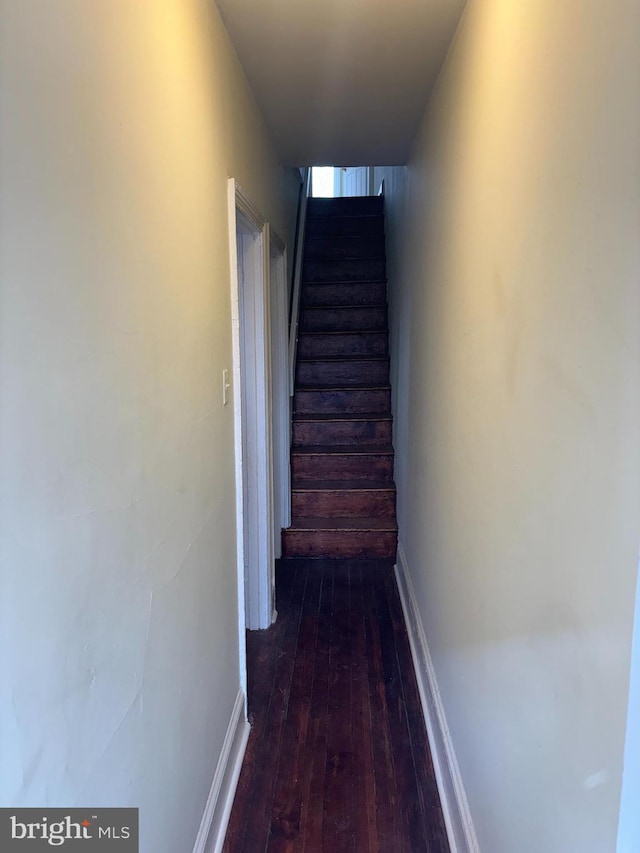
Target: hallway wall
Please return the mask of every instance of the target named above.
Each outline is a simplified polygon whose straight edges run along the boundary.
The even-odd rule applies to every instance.
[[[140,806],[143,853],[174,853],[192,848],[239,686],[235,527],[233,405],[221,406],[221,370],[232,367],[227,201],[227,178],[232,174],[285,241],[293,232],[298,183],[293,171],[282,169],[213,3],[202,0],[93,0],[1,1],[2,173],[1,211],[1,421],[2,557],[1,581],[0,804]]]
[[[407,169],[384,170],[387,198],[396,463],[400,539],[417,597],[481,849],[487,853],[614,853],[620,800],[640,515],[640,242],[640,54],[640,8],[635,0],[514,3],[509,0],[470,0],[429,105]]]

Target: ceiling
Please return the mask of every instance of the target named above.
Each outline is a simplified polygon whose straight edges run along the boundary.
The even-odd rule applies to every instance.
[[[397,165],[405,163],[430,91],[440,69],[466,0],[216,0],[232,41],[259,104],[270,127],[283,161],[288,165]]]

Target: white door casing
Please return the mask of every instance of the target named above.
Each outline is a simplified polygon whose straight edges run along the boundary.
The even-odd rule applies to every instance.
[[[362,167],[335,168],[334,193],[336,197],[347,197],[373,195],[374,193],[372,185],[373,179],[373,167],[360,166]]]
[[[290,481],[290,410],[288,380],[289,367],[288,362],[288,297],[286,251],[284,244],[272,230],[270,236],[270,288],[272,411],[273,469],[274,515],[274,553],[276,558],[281,557],[281,530],[290,526],[291,510]]]
[[[269,298],[269,240],[267,224],[232,177],[228,185],[233,366],[236,491],[238,601],[239,613],[238,623],[242,688],[246,691],[246,664],[245,629],[260,629],[270,626],[274,613],[273,590],[274,585],[273,510],[271,442],[271,418]]]

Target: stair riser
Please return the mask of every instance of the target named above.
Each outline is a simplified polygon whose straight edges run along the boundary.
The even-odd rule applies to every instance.
[[[295,481],[342,480],[360,480],[393,481],[393,457],[389,455],[359,454],[349,455],[325,453],[327,454],[293,454],[291,458],[291,477]]]
[[[338,362],[326,361],[299,361],[297,369],[297,386],[302,387],[318,387],[322,386],[335,387],[361,386],[366,384],[385,385],[389,383],[389,362],[386,360],[374,361],[342,361]]]
[[[352,217],[331,217],[308,219],[306,225],[305,238],[326,237],[366,236],[384,238],[384,221],[382,216],[354,216]]]
[[[308,238],[305,242],[305,258],[310,260],[317,259],[362,258],[383,258],[385,254],[385,244],[380,235],[365,235],[357,237],[346,237],[338,239],[322,238]]]
[[[390,420],[378,421],[325,421],[309,422],[301,421],[293,423],[293,445],[357,445],[364,443],[371,445],[390,445],[392,438],[392,425]]]
[[[354,333],[341,335],[321,334],[307,335],[300,333],[298,344],[298,358],[348,357],[353,356],[388,356],[388,335],[385,331],[371,334]]]
[[[368,281],[385,280],[386,272],[384,259],[378,258],[368,259],[349,260],[341,259],[319,260],[304,260],[302,277],[304,283],[343,281]]]
[[[330,308],[319,307],[302,309],[300,317],[300,330],[313,332],[332,331],[381,331],[387,329],[387,311],[385,307]]]
[[[356,197],[328,198],[309,198],[307,211],[309,217],[324,217],[364,215],[372,215],[383,216],[383,196],[358,196]]]
[[[397,533],[393,531],[327,531],[323,530],[313,531],[290,530],[283,531],[283,557],[339,559],[347,559],[351,558],[366,559],[382,558],[395,559],[397,544]]]
[[[386,306],[386,282],[358,282],[356,283],[321,284],[307,284],[303,286],[301,298],[301,306],[373,306],[382,307]]]
[[[302,389],[295,392],[294,399],[294,412],[301,414],[327,414],[342,413],[389,414],[391,402],[389,389],[365,389],[318,391],[307,391]]]
[[[364,490],[342,491],[301,491],[293,490],[292,495],[292,514],[294,518],[361,518],[365,517],[386,518],[395,518],[395,491],[368,491]]]

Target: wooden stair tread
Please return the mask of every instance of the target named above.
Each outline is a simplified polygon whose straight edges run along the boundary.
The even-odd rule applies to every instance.
[[[328,280],[322,280],[306,282],[303,279],[303,283],[308,287],[325,287],[339,285],[348,287],[353,286],[360,286],[365,287],[368,285],[378,285],[382,283],[387,283],[386,276],[384,279],[378,278],[364,278],[355,280],[351,279],[345,280],[336,279]],[[354,258],[344,258],[344,260],[358,260]]]
[[[335,422],[361,422],[376,421],[387,422],[392,420],[392,415],[389,413],[384,414],[376,413],[334,413],[322,414],[323,413],[314,414],[304,413],[294,414],[293,421],[298,422],[311,423],[316,422],[320,423]]]
[[[298,384],[295,393],[314,392],[335,392],[354,391],[358,392],[365,391],[372,391],[389,390],[389,386],[382,386],[378,383],[374,382],[372,384],[362,383],[351,385],[336,385],[310,384]],[[330,381],[335,382],[335,380]]]
[[[325,393],[338,392],[367,391],[378,390],[389,391],[391,387],[390,384],[382,384],[378,383],[373,385],[369,385],[365,384],[349,386],[320,386],[316,387],[310,386],[306,386],[303,388],[295,389],[297,394],[299,390],[306,393],[316,391]]]
[[[356,237],[361,237],[364,239],[372,239],[364,235],[346,235],[342,234],[329,238],[322,236],[314,235],[307,237],[305,235],[305,247],[310,242],[315,240],[320,241],[326,241],[330,238],[331,241],[352,240]],[[317,217],[310,217],[316,219],[323,217]],[[384,247],[384,242],[382,239],[382,244]],[[357,214],[356,216],[352,218],[358,218]]]
[[[397,531],[397,525],[396,520],[392,518],[321,518],[293,518],[290,530],[329,530],[352,531]]]
[[[361,443],[357,445],[297,445],[292,447],[291,451],[292,455],[356,455],[360,456],[375,455],[393,455],[394,451],[392,446],[388,445],[369,445]]]
[[[348,336],[377,335],[386,334],[389,330],[382,329],[378,330],[374,329],[365,329],[363,330],[328,330],[324,331],[310,330],[300,330],[299,336]]]
[[[380,260],[385,256],[378,254],[365,254],[361,255],[357,255],[347,256],[347,255],[336,257],[318,257],[310,260],[314,263],[331,263],[341,261],[370,261],[374,260],[376,261]],[[377,281],[377,279],[372,279],[373,281]],[[359,282],[365,280],[358,280]]]
[[[314,213],[312,208],[309,212],[309,219],[383,219],[383,213],[363,213],[353,212],[346,213],[330,210],[324,210],[319,213]]]
[[[367,362],[389,362],[389,356],[373,355],[371,356],[359,354],[351,356],[347,355],[337,356],[328,356],[300,357],[297,361],[298,364],[303,363],[311,364],[316,363],[337,363],[346,362],[350,363]]]
[[[350,492],[373,491],[395,491],[395,483],[391,480],[303,480],[299,481],[294,481],[292,485],[292,491],[346,491]]]
[[[332,219],[341,218],[384,218],[383,211],[375,209],[360,208],[347,204],[342,204],[343,211],[336,205],[331,206],[327,203],[339,200],[343,202],[351,202],[356,199],[371,198],[375,198],[372,196],[356,196],[350,197],[342,196],[344,197],[322,199],[316,198],[309,200],[308,215],[308,219],[321,219],[328,218]],[[328,204],[319,204],[319,202],[325,202]]]
[[[303,305],[301,309],[305,312],[324,311],[358,311],[362,312],[371,311],[379,311],[387,307],[385,302],[378,305],[364,305],[355,303],[351,304],[343,304]],[[328,282],[326,284],[334,284],[337,282]]]

